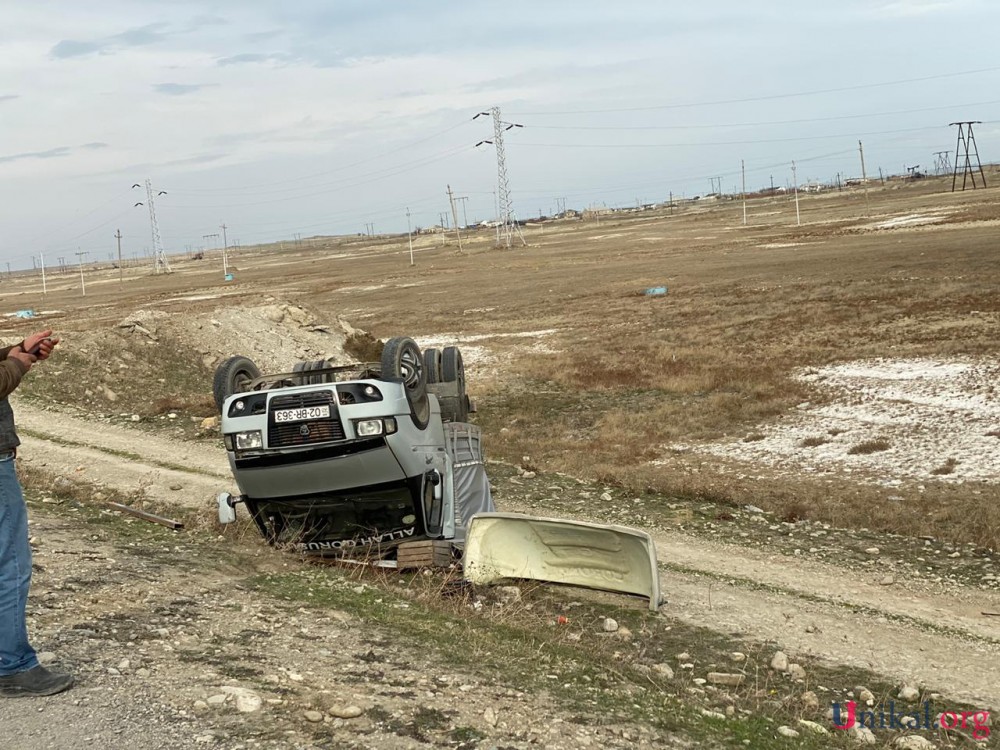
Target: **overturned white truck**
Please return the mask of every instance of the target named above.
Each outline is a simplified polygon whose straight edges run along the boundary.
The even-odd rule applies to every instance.
[[[232,357],[217,367],[213,387],[229,462],[241,495],[222,494],[219,498],[220,521],[234,521],[236,504],[244,504],[267,542],[314,555],[361,555],[391,559],[399,543],[427,539],[463,543],[467,524],[474,514],[494,510],[484,465],[479,427],[465,422],[473,406],[466,392],[463,359],[457,346],[421,351],[412,338],[400,337],[386,341],[380,362],[336,367],[324,360],[297,363],[291,372],[265,376],[247,357]]]
[[[644,596],[655,611],[661,602],[654,544],[647,533],[620,527],[496,512],[484,466],[480,428],[465,421],[473,408],[466,392],[463,359],[457,347],[421,351],[412,339],[403,337],[388,340],[379,363],[337,366],[323,360],[297,363],[292,372],[263,376],[251,360],[237,355],[217,367],[213,387],[228,457],[240,495],[220,494],[218,515],[223,523],[235,520],[235,505],[245,504],[260,533],[271,544],[313,555],[392,559],[403,542],[442,539],[463,550],[462,563],[468,580],[485,584],[508,578],[550,581]]]

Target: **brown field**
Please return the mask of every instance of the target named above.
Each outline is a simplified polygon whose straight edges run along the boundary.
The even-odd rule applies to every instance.
[[[36,569],[28,619],[33,640],[78,676],[78,686],[39,709],[26,701],[0,701],[0,723],[16,727],[26,750],[93,739],[94,747],[176,748],[485,747],[535,748],[854,747],[859,738],[825,730],[829,704],[870,693],[879,705],[902,704],[904,694],[958,710],[998,710],[1000,696],[1000,515],[996,512],[1000,471],[998,194],[997,188],[952,195],[943,179],[872,187],[869,213],[862,190],[801,196],[802,226],[790,197],[754,198],[744,227],[738,200],[526,226],[527,248],[495,250],[491,231],[467,237],[461,255],[453,237],[419,235],[412,268],[405,238],[315,238],[298,246],[245,248],[234,256],[236,281],[223,283],[221,258],[175,259],[173,274],[87,267],[84,298],[78,273],[50,274],[44,299],[39,277],[20,274],[0,285],[5,340],[51,325],[65,340],[51,360],[29,372],[13,398],[23,445],[17,458],[31,513]],[[244,512],[234,526],[217,525],[213,498],[233,480],[213,417],[211,382],[216,363],[238,352],[282,371],[299,359],[372,355],[371,341],[345,323],[383,338],[411,334],[424,346],[461,345],[486,442],[491,485],[500,510],[627,525],[651,534],[666,602],[655,615],[641,599],[533,583],[453,592],[457,569],[401,573],[312,564],[262,543]],[[173,531],[108,510],[112,500],[184,521],[184,531]],[[964,729],[931,733],[936,748],[968,744]],[[879,729],[875,742],[887,747],[903,732]],[[36,321],[13,318],[22,309],[36,310]]]
[[[116,271],[88,269],[85,298],[76,273],[49,276],[49,293],[42,299],[38,277],[17,277],[0,287],[0,310],[49,310],[44,319],[67,337],[67,370],[82,390],[101,358],[100,346],[89,348],[88,359],[71,360],[74,335],[94,337],[139,308],[189,315],[261,304],[267,299],[303,305],[320,320],[342,319],[381,338],[398,335],[465,342],[469,378],[493,457],[603,482],[637,493],[652,491],[737,505],[752,504],[781,514],[912,534],[929,534],[1000,549],[996,481],[954,481],[963,466],[947,455],[926,456],[929,479],[884,486],[834,472],[820,477],[744,465],[697,449],[699,445],[759,439],[801,403],[823,404],[826,392],[794,375],[803,369],[873,358],[995,361],[1000,342],[1000,253],[998,188],[951,194],[949,178],[873,185],[868,216],[863,190],[800,195],[801,227],[790,196],[752,199],[744,227],[740,201],[685,203],[670,211],[613,214],[596,220],[562,220],[524,227],[527,248],[494,250],[492,229],[465,238],[461,255],[453,237],[418,236],[415,266],[409,267],[406,238],[314,238],[297,246],[244,248],[232,259],[237,281],[223,285],[220,259],[177,260],[170,276],[129,268],[121,285]],[[156,414],[175,408],[206,417],[212,360],[241,350],[241,341],[219,340],[207,350],[155,352],[170,389],[150,403],[148,387],[129,374],[135,393],[123,396],[121,407]],[[876,433],[850,448],[856,454],[891,452],[893,445]],[[66,382],[59,399],[97,410]],[[799,441],[799,451],[815,450],[833,437],[813,435]],[[10,320],[4,324],[10,337],[39,325]],[[643,289],[667,285],[666,296],[645,296]]]

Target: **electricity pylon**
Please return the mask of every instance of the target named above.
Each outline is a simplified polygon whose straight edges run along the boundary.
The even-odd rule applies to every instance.
[[[981,121],[963,121],[950,123],[950,126],[958,126],[958,136],[956,150],[955,168],[953,174],[953,180],[952,193],[955,189],[960,165],[962,169],[963,177],[962,191],[965,190],[967,181],[971,176],[972,188],[977,189],[975,173],[977,169],[982,180],[982,187],[986,187],[985,177],[980,161],[973,131],[973,124],[980,124]],[[971,162],[975,159],[975,165]]]
[[[170,273],[172,270],[166,255],[162,246],[155,211],[154,197],[150,179],[145,179],[145,185],[147,196],[146,206],[148,207],[150,219],[152,240],[152,245],[154,260],[154,272],[157,273],[163,272]],[[166,191],[158,191],[157,196],[166,194]],[[143,202],[137,202],[134,206],[141,206]],[[141,186],[137,183],[132,186],[134,188]]]
[[[524,127],[523,125],[502,121],[499,107],[493,107],[490,111],[477,113],[473,118],[492,115],[494,126],[494,135],[492,140],[485,139],[477,143],[477,147],[484,144],[490,144],[495,146],[497,158],[499,215],[498,222],[497,245],[503,244],[509,250],[515,233],[525,247],[526,244],[516,219],[511,198],[509,182],[505,161],[505,155],[503,141],[503,133],[511,129]]]

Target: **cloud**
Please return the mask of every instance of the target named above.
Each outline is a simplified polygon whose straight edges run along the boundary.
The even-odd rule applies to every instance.
[[[195,92],[204,88],[214,86],[218,84],[184,84],[168,82],[168,83],[153,84],[153,89],[158,93],[173,96],[179,96]]]
[[[124,47],[145,46],[163,41],[168,36],[166,23],[153,23],[133,28],[107,38],[110,42]]]
[[[0,102],[11,101],[20,98],[20,95],[14,94],[8,95],[0,95]]]
[[[262,31],[248,33],[244,35],[244,39],[249,42],[257,43],[258,42],[268,41],[277,38],[286,32],[282,29],[274,29],[270,30]]]
[[[922,16],[945,11],[955,10],[957,3],[952,0],[894,0],[871,9],[872,14],[879,17],[888,18],[911,17]]]
[[[297,59],[293,55],[286,53],[243,53],[221,58],[217,60],[217,65],[221,66],[225,66],[247,64],[282,63],[294,62]]]
[[[228,25],[229,21],[225,18],[217,15],[207,14],[202,14],[191,19],[186,26],[186,30],[193,31],[204,27],[215,26],[221,26]]]
[[[182,166],[203,164],[217,161],[225,158],[230,154],[222,152],[216,153],[207,153],[163,162],[156,166],[172,167],[173,166]]]
[[[87,55],[100,52],[106,48],[105,44],[94,42],[85,42],[73,40],[62,40],[54,46],[50,52],[50,56],[56,58],[63,59]]]
[[[165,41],[172,35],[192,32],[210,23],[208,16],[200,16],[178,30],[171,30],[169,24],[162,22],[155,22],[127,29],[116,34],[92,40],[78,40],[68,39],[58,42],[50,51],[50,56],[59,59],[64,59],[97,54],[107,54],[124,49],[154,45]],[[211,23],[219,23],[221,19],[211,21]]]
[[[43,151],[27,152],[3,156],[0,156],[0,163],[9,163],[17,161],[33,159],[44,159],[57,158],[67,156],[71,153],[73,149],[67,146],[61,146]]]
[[[3,156],[0,156],[0,164],[35,159],[47,159],[60,158],[68,156],[79,150],[97,150],[108,148],[109,144],[102,142],[91,142],[74,147],[66,146],[62,146],[56,147],[42,151],[25,152]]]

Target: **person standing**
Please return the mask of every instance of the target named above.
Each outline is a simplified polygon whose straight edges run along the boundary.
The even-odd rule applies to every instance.
[[[44,696],[60,693],[73,685],[72,675],[50,670],[40,665],[35,652],[27,639],[26,607],[32,569],[26,505],[15,468],[16,449],[20,442],[16,434],[13,411],[8,398],[35,363],[48,358],[58,342],[49,329],[27,337],[18,345],[0,349],[0,696]]]

